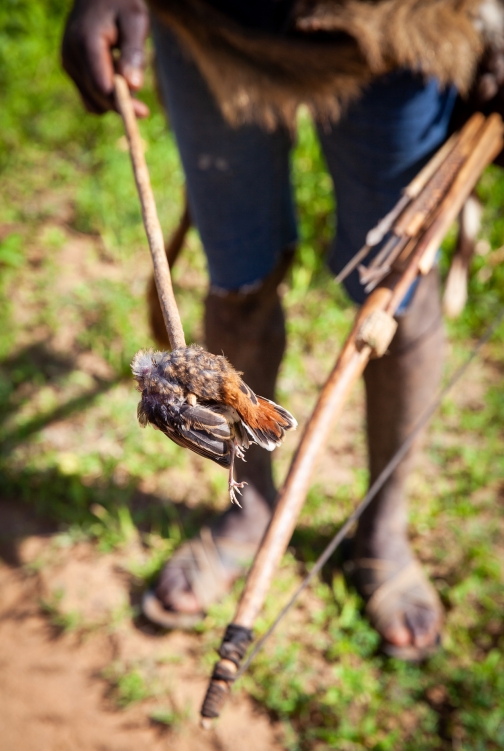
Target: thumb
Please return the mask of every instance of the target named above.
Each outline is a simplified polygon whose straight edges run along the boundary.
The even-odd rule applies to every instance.
[[[118,70],[125,78],[131,90],[137,90],[142,87],[144,79],[145,53],[145,42],[149,28],[149,20],[147,12],[143,4],[133,4],[136,5],[118,18],[120,58],[118,64]]]

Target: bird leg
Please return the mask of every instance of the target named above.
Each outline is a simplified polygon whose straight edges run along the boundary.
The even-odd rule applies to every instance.
[[[236,495],[236,491],[241,495],[240,489],[249,483],[244,481],[239,483],[234,480],[234,465],[235,455],[244,460],[244,454],[241,446],[232,441],[230,449],[231,459],[229,474],[228,486],[231,503],[238,505],[241,509],[241,506]]]

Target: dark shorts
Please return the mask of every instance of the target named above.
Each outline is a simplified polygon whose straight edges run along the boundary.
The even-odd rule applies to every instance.
[[[153,32],[162,94],[173,126],[186,176],[190,207],[206,253],[211,285],[224,290],[235,290],[257,284],[271,272],[284,248],[297,240],[296,224],[289,170],[289,157],[292,144],[289,134],[282,127],[270,133],[256,126],[243,126],[235,130],[226,124],[197,68],[181,49],[169,30],[154,24]],[[434,79],[426,81],[409,71],[398,71],[376,80],[350,108],[339,124],[318,129],[319,138],[335,188],[337,201],[337,232],[328,261],[329,268],[335,275],[362,246],[367,232],[397,201],[401,190],[445,139],[456,93],[453,88],[442,90]],[[359,304],[366,298],[355,272],[345,282],[348,293]]]

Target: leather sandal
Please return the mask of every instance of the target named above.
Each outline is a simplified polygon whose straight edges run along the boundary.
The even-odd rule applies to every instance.
[[[144,616],[152,622],[167,629],[191,630],[203,620],[209,606],[223,598],[230,590],[233,583],[247,568],[251,562],[257,549],[257,544],[238,541],[229,538],[219,537],[214,539],[210,529],[205,527],[201,529],[199,536],[182,544],[168,563],[175,563],[182,569],[196,598],[202,609],[195,613],[185,613],[166,608],[153,590],[149,590],[144,593],[141,606]]]

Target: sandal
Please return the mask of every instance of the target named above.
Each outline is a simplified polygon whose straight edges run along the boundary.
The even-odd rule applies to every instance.
[[[165,607],[153,590],[149,590],[144,593],[141,606],[144,616],[152,622],[167,629],[191,630],[203,620],[209,606],[223,598],[229,591],[233,583],[246,569],[253,559],[258,546],[254,543],[246,543],[222,537],[214,539],[210,529],[205,527],[201,529],[199,536],[184,543],[175,553],[169,561],[180,565],[202,610],[195,613],[183,613]]]
[[[436,613],[439,625],[442,621],[443,611],[437,592],[426,577],[419,563],[415,559],[398,571],[394,571],[396,565],[391,561],[363,558],[350,562],[350,566],[353,582],[359,592],[366,600],[365,612],[371,624],[382,635],[393,620],[402,618],[408,627],[407,608],[412,606],[427,613]],[[420,647],[412,644],[401,646],[395,645],[383,639],[382,651],[389,656],[406,661],[417,662],[425,660],[437,651],[441,643],[439,631],[434,643]]]

